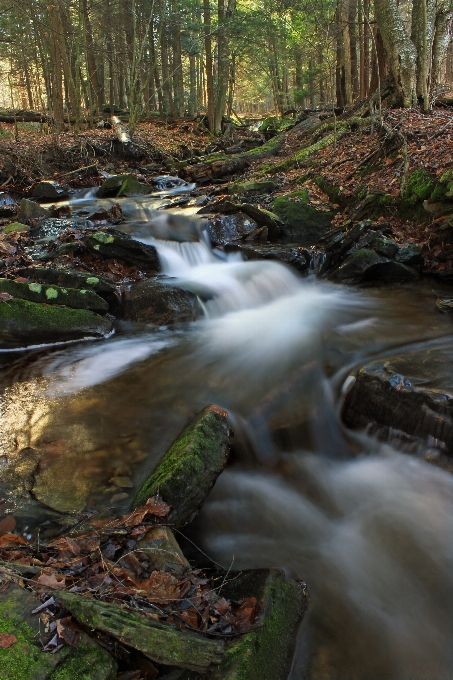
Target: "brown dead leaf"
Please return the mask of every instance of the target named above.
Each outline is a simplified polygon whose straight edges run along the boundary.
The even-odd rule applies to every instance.
[[[5,649],[9,648],[10,647],[15,644],[18,640],[17,639],[14,635],[5,633],[0,633],[0,648]]]
[[[56,625],[56,629],[58,636],[62,639],[69,645],[76,648],[80,634],[82,631],[80,627],[73,621],[71,616],[61,619],[57,620]]]
[[[131,514],[124,516],[120,521],[125,527],[130,528],[142,523],[148,515],[156,517],[163,517],[167,516],[171,508],[172,507],[158,497],[152,497],[147,500],[145,505],[138,508]]]
[[[139,582],[134,582],[140,589],[145,591],[147,599],[153,602],[164,604],[180,598],[180,590],[178,581],[175,577],[168,573],[160,571],[153,571],[149,579]]]
[[[66,580],[64,576],[54,571],[49,568],[45,568],[39,576],[37,580],[40,585],[46,587],[53,589],[63,589],[65,586],[65,582]]]
[[[3,536],[5,534],[10,533],[14,530],[16,526],[16,522],[13,516],[12,515],[8,515],[1,520],[0,521],[0,536]]]
[[[7,533],[0,537],[0,548],[8,548],[13,547],[16,545],[26,545],[26,541],[19,535],[10,533]]]
[[[13,299],[13,296],[10,294],[6,292],[0,292],[0,302],[7,302],[12,299]]]
[[[195,610],[193,609],[188,609],[190,610],[185,610],[179,613],[180,618],[186,623],[192,627],[194,628],[198,628],[198,616]]]

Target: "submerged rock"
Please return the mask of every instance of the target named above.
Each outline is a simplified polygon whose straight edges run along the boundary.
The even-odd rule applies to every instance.
[[[260,613],[255,623],[256,629],[229,642],[225,648],[225,656],[219,668],[208,675],[209,680],[283,680],[288,675],[294,650],[297,630],[308,605],[308,598],[301,584],[286,578],[283,571],[276,569],[257,569],[236,574],[232,573],[227,585],[222,590],[223,596],[237,601],[245,597],[255,597],[259,603]]]
[[[333,212],[319,211],[315,209],[308,204],[308,195],[306,191],[301,190],[276,198],[271,205],[272,211],[280,218],[283,223],[282,231],[286,237],[293,237],[304,246],[315,245],[326,233],[334,216]]]
[[[97,193],[98,198],[109,197],[115,197],[141,195],[150,193],[150,188],[138,181],[134,175],[118,175],[108,179],[102,184]]]
[[[219,475],[226,465],[230,442],[231,432],[227,421],[228,413],[216,406],[211,405],[202,410],[175,441],[154,471],[141,487],[134,500],[134,507],[144,504],[149,497],[159,494],[172,508],[169,515],[169,522],[180,528],[193,520]]]
[[[0,632],[14,637],[17,641],[6,648],[0,646],[0,664],[2,680],[65,680],[78,678],[90,680],[116,680],[117,662],[101,647],[85,633],[80,633],[75,647],[66,646],[52,654],[43,652],[41,642],[44,637],[43,627],[39,614],[30,614],[39,605],[39,601],[24,589],[12,583],[0,595]]]
[[[95,254],[101,255],[106,258],[113,258],[122,260],[128,263],[132,264],[145,271],[156,273],[160,271],[160,264],[157,252],[154,246],[148,245],[135,240],[127,235],[113,231],[100,231],[88,236],[86,240],[86,244],[89,250]]]
[[[100,313],[104,313],[108,311],[108,305],[106,301],[95,293],[89,290],[68,289],[53,285],[34,283],[29,284],[15,281],[11,279],[0,278],[0,291],[8,293],[14,297],[39,303],[62,305],[75,309],[85,309]]]
[[[17,298],[6,301],[0,302],[0,342],[7,344],[25,343],[30,344],[55,342],[59,341],[79,339],[85,337],[101,338],[109,334],[113,328],[111,321],[93,312],[82,309],[71,309],[65,306],[41,304]]]
[[[99,630],[117,639],[123,644],[138,650],[153,661],[170,666],[176,666],[203,673],[219,665],[223,657],[223,642],[204,638],[199,634],[184,630],[180,630],[171,624],[154,620],[115,605],[98,601],[68,592],[56,594],[56,599],[80,622],[91,629]]]
[[[161,282],[155,279],[149,279],[134,285],[124,293],[122,307],[122,318],[143,323],[152,323],[159,326],[168,325],[195,320],[198,316],[198,306],[197,297],[192,293]]]
[[[428,444],[453,456],[453,381],[451,349],[442,342],[439,346],[430,347],[429,351],[416,349],[368,364],[359,371],[353,385],[346,395],[342,412],[342,418],[346,425],[354,429],[370,427],[385,440],[393,437],[403,443],[411,444],[410,437],[424,443],[423,449],[426,454]]]

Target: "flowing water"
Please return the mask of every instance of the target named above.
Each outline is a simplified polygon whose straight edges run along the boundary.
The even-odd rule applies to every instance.
[[[339,419],[342,389],[349,374],[363,363],[392,351],[412,348],[449,350],[453,336],[450,319],[437,313],[430,287],[362,290],[328,284],[310,276],[303,278],[279,262],[250,262],[211,251],[203,237],[193,243],[158,239],[180,228],[167,213],[156,213],[162,194],[141,201],[123,200],[123,209],[129,223],[123,229],[156,246],[168,281],[198,294],[202,316],[196,323],[173,329],[122,323],[109,340],[34,350],[9,358],[3,367],[0,430],[4,487],[25,489],[15,513],[30,532],[53,530],[56,523],[68,524],[70,515],[83,509],[123,508],[189,418],[210,402],[229,410],[235,433],[233,464],[219,478],[196,523],[196,534],[205,551],[227,568],[279,567],[308,584],[311,605],[300,630],[290,680],[445,680],[453,677],[450,638],[452,623],[452,521],[453,479],[448,472],[382,445],[370,437],[345,430]],[[95,201],[90,194],[78,197],[74,207],[90,208]],[[188,233],[202,233],[202,226],[189,221]]]

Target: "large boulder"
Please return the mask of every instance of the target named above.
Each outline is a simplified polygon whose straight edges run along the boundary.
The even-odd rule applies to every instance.
[[[75,309],[85,309],[100,313],[104,313],[108,311],[108,303],[102,298],[92,291],[84,289],[68,289],[53,285],[48,285],[37,283],[29,283],[18,282],[11,279],[0,278],[0,292],[6,292],[14,297],[33,302],[49,304],[62,305]]]
[[[117,197],[139,195],[147,194],[151,191],[149,187],[140,183],[134,175],[118,175],[110,178],[105,181],[98,190],[97,195],[99,198],[108,197]]]
[[[68,194],[65,188],[53,181],[41,181],[34,185],[32,192],[32,197],[45,201],[61,201],[68,197]]]
[[[86,244],[88,248],[92,253],[100,255],[106,258],[112,258],[119,259],[134,265],[143,270],[152,273],[156,273],[160,271],[160,263],[155,247],[140,242],[133,239],[126,234],[118,233],[113,230],[109,231],[98,231],[88,236],[86,240]]]
[[[11,582],[7,589],[0,593],[0,635],[12,636],[9,640],[10,646],[0,645],[0,664],[2,680],[65,680],[79,678],[83,680],[116,680],[117,662],[101,647],[85,633],[80,632],[74,647],[64,646],[53,653],[44,653],[41,640],[45,641],[43,626],[39,614],[30,613],[41,604],[31,593]]]
[[[260,612],[255,623],[255,630],[230,641],[225,648],[225,657],[219,667],[208,675],[208,680],[282,680],[288,676],[294,651],[297,629],[308,605],[308,599],[302,585],[287,578],[282,570],[274,569],[258,569],[230,575],[227,585],[222,590],[223,596],[236,601],[246,597],[255,597],[259,604]]]
[[[363,248],[353,252],[346,259],[330,276],[331,280],[340,281],[346,283],[360,283],[376,281],[391,282],[410,281],[418,278],[418,272],[414,269],[403,264],[389,259],[381,255],[370,249]]]
[[[283,222],[283,232],[286,237],[293,237],[302,245],[310,246],[318,243],[325,234],[330,226],[333,216],[333,212],[323,211],[319,211],[309,205],[308,200],[308,195],[306,191],[301,190],[276,198],[271,205],[272,210]]]
[[[30,220],[43,217],[50,217],[50,212],[35,202],[28,199],[22,199],[20,204],[20,208],[17,217],[18,222],[26,223]]]
[[[258,225],[256,222],[243,212],[238,212],[235,214],[222,215],[212,219],[208,223],[207,231],[212,244],[215,245],[224,245],[230,242],[239,241],[250,236],[257,231]]]
[[[17,298],[14,298],[0,302],[0,342],[4,345],[48,343],[60,341],[80,339],[85,337],[102,338],[109,334],[113,328],[111,321],[93,312],[82,309],[71,309],[65,306],[41,304]]]
[[[227,419],[228,413],[216,406],[210,405],[200,412],[175,441],[154,471],[141,487],[134,500],[134,506],[143,505],[149,497],[160,494],[165,501],[172,506],[169,516],[169,522],[180,528],[193,520],[219,475],[226,465],[230,442],[231,434]]]
[[[152,323],[159,326],[165,326],[177,323],[195,320],[198,316],[198,305],[197,298],[193,293],[161,282],[155,279],[149,279],[133,285],[130,289],[124,292],[122,306],[122,318],[143,323]]]
[[[176,666],[201,673],[205,673],[212,668],[218,666],[223,658],[224,642],[217,640],[210,640],[197,633],[179,629],[171,624],[155,620],[113,604],[98,601],[69,592],[63,592],[56,595],[57,601],[75,617],[78,621],[91,629],[99,630],[119,640],[121,644],[136,649],[155,662],[169,666]]]

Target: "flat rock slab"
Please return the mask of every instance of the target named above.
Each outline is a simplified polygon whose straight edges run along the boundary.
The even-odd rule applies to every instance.
[[[274,260],[282,262],[291,266],[301,272],[306,272],[310,266],[310,254],[305,248],[295,245],[265,244],[261,245],[249,244],[230,244],[225,246],[225,252],[240,252],[245,260]]]
[[[156,249],[153,246],[142,243],[131,238],[124,234],[118,234],[105,231],[99,231],[89,236],[86,240],[86,244],[89,250],[95,254],[101,255],[106,258],[110,258],[119,259],[136,266],[139,268],[152,273],[158,273],[160,270],[160,264]]]
[[[363,429],[370,425],[384,429],[391,435],[390,428],[415,438],[423,442],[429,442],[450,456],[453,456],[453,352],[447,340],[427,344],[426,349],[415,349],[370,363],[360,369],[355,382],[345,397],[342,413],[343,422],[349,427],[355,429]]]
[[[105,278],[96,276],[92,274],[78,271],[43,267],[29,267],[19,269],[15,272],[19,276],[28,278],[33,281],[73,288],[84,288],[95,291],[99,294],[110,293],[114,294],[116,290],[115,284]]]
[[[39,304],[18,298],[14,298],[4,302],[0,302],[0,342],[13,344],[18,343],[34,344],[78,339],[86,337],[102,338],[109,334],[113,328],[111,321],[93,312],[80,309],[71,309],[66,306]]]
[[[220,664],[223,658],[223,642],[205,638],[199,634],[181,630],[170,624],[153,620],[115,605],[101,602],[71,593],[66,592],[55,594],[57,601],[69,611],[79,621],[90,628],[102,631],[116,638],[123,644],[138,650],[153,661],[170,666],[176,666],[203,673]]]
[[[228,413],[216,406],[211,405],[202,410],[175,441],[156,469],[145,482],[134,499],[134,507],[144,504],[149,497],[159,494],[172,508],[169,515],[169,522],[180,528],[192,521],[218,477],[226,465],[230,442],[231,432],[227,421]]]
[[[219,668],[208,675],[209,680],[284,680],[288,675],[294,650],[297,629],[308,605],[308,598],[301,584],[286,578],[283,571],[276,569],[258,569],[235,574],[230,572],[228,586],[222,590],[222,594],[229,599],[239,600],[244,597],[256,597],[260,607],[260,613],[256,622],[256,630],[241,636],[228,643],[225,648],[225,657]]]
[[[122,318],[143,323],[152,323],[159,326],[164,326],[196,320],[198,316],[198,306],[197,297],[192,293],[161,282],[155,279],[150,279],[134,285],[128,290],[124,292],[122,307]]]
[[[14,636],[18,641],[5,649],[0,647],[0,677],[4,680],[76,680],[112,680],[116,678],[117,665],[113,658],[86,634],[81,634],[76,648],[66,646],[54,654],[42,652],[43,627],[38,614],[30,614],[39,605],[39,601],[25,589],[11,583],[6,590],[0,594],[0,632]]]
[[[53,285],[49,285],[37,283],[29,283],[18,282],[11,279],[0,278],[0,292],[5,292],[16,298],[27,300],[31,302],[58,305],[63,305],[75,309],[85,309],[100,313],[104,313],[108,311],[108,305],[106,301],[95,293],[87,289],[68,289]]]

